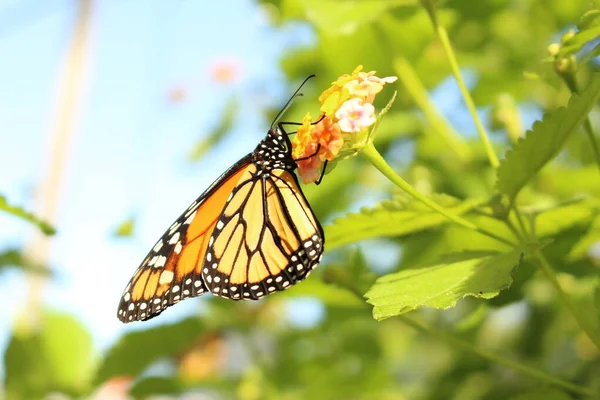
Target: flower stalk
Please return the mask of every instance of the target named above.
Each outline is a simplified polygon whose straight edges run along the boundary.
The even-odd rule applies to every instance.
[[[492,147],[485,129],[478,114],[473,100],[464,81],[450,41],[445,27],[439,23],[436,14],[435,0],[421,0],[421,3],[428,13],[432,22],[435,31],[445,51],[449,61],[452,72],[456,80],[464,100],[474,121],[477,131],[485,149],[491,166],[496,169],[499,165],[499,161]]]

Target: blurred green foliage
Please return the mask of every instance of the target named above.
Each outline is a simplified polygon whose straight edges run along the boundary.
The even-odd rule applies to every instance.
[[[129,395],[137,399],[196,392],[215,399],[475,399],[551,400],[600,398],[600,215],[600,182],[596,106],[600,90],[597,64],[600,8],[589,0],[482,1],[452,0],[437,2],[436,25],[418,0],[260,0],[276,28],[299,22],[307,24],[317,33],[314,45],[289,50],[280,63],[290,82],[298,82],[314,72],[318,76],[286,113],[286,120],[299,121],[307,111],[318,115],[316,98],[334,79],[361,64],[381,76],[398,75],[396,102],[380,124],[374,144],[391,167],[415,189],[479,230],[457,225],[397,189],[362,157],[339,161],[320,186],[304,187],[312,207],[326,228],[326,259],[309,280],[254,304],[208,298],[199,314],[176,323],[129,332],[101,355],[93,350],[90,333],[73,317],[45,311],[38,326],[31,328],[16,327],[5,353],[4,395],[8,399],[36,399],[59,393],[72,397]],[[487,128],[494,128],[493,148],[502,161],[494,171],[456,88],[447,50],[439,40],[439,26],[446,30],[462,73]],[[196,161],[228,133],[236,120],[235,100],[231,100],[215,129],[195,146],[191,158]],[[307,300],[323,315],[308,326],[289,318],[290,305]],[[52,229],[0,197],[0,209],[31,221],[49,233]],[[0,267],[22,264],[18,250],[0,255]],[[126,237],[133,233],[133,221],[126,221],[117,231]],[[533,109],[544,118],[529,127]],[[376,104],[381,109],[392,94],[390,89]],[[279,110],[264,110],[272,118]]]

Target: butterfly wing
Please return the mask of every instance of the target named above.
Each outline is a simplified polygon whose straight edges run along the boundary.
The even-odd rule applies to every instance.
[[[202,273],[206,287],[211,293],[234,300],[247,299],[255,300],[275,291],[283,290],[304,279],[318,264],[323,253],[324,237],[322,229],[300,189],[296,176],[288,170],[280,169],[271,170],[268,176],[253,175],[256,168],[248,167],[248,174],[234,190],[213,230]]]
[[[201,271],[211,235],[222,213],[224,205],[242,178],[246,176],[248,168],[252,166],[250,154],[235,164],[215,181],[171,226],[158,241],[137,269],[122,295],[118,310],[118,318],[124,322],[149,319],[159,314],[167,307],[187,298],[202,295],[206,290]]]

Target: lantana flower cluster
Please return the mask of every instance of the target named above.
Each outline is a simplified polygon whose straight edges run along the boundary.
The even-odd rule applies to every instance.
[[[383,88],[385,84],[395,82],[398,77],[390,77],[380,78],[375,75],[375,71],[362,72],[362,64],[350,74],[345,74],[341,76],[326,90],[319,96],[321,116],[314,125],[311,115],[307,112],[292,142],[292,155],[297,162],[299,174],[304,184],[318,181],[324,161],[332,161],[338,157],[347,143],[354,143],[353,138],[366,132],[377,120],[373,103],[375,97]]]

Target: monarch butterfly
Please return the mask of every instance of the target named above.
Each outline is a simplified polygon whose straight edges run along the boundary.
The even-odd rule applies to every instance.
[[[123,322],[151,319],[166,308],[184,299],[208,293],[234,300],[257,300],[270,293],[283,290],[306,278],[321,260],[324,248],[324,233],[304,195],[294,172],[298,165],[292,156],[291,142],[283,126],[291,123],[277,122],[299,91],[302,84],[277,116],[266,136],[251,153],[241,159],[226,171],[190,205],[162,236],[143,261],[124,290],[118,309],[118,318]]]

